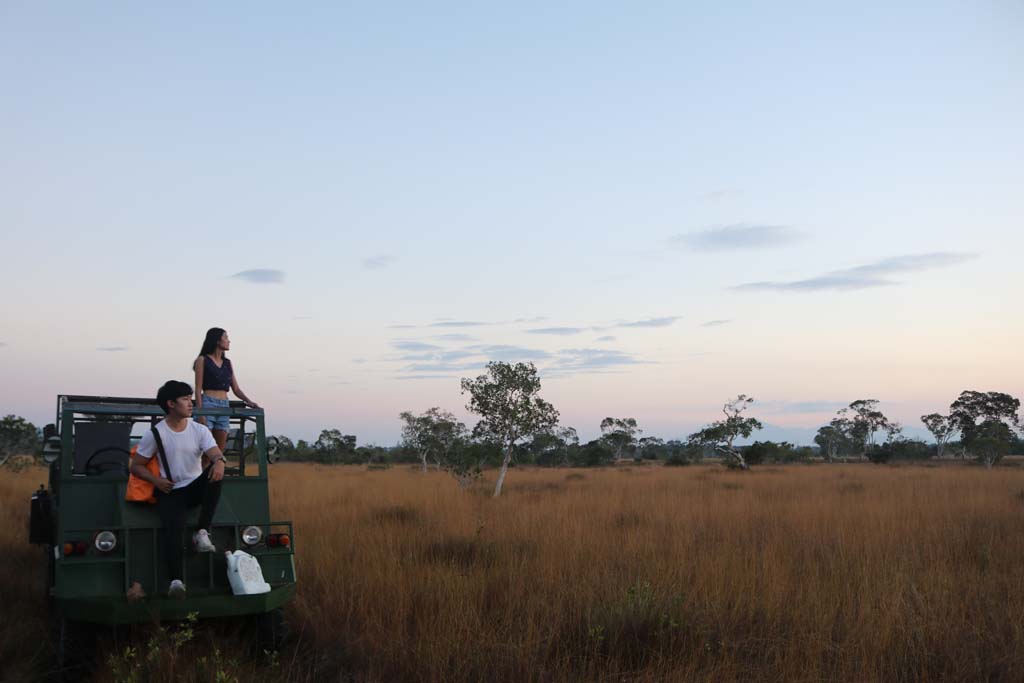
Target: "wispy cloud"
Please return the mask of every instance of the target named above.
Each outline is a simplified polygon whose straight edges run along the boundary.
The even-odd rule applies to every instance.
[[[350,361],[355,364],[365,364],[368,360],[364,358],[354,358]]]
[[[313,315],[303,314],[292,315],[292,320],[308,320],[313,318]]]
[[[614,341],[617,339],[615,336],[609,335],[605,335],[607,336],[602,336],[597,338],[596,341],[601,342],[607,342]]]
[[[712,327],[726,325],[733,321],[730,319],[720,319],[718,320],[713,320],[707,321],[701,324],[702,327]]]
[[[442,321],[431,323],[428,327],[443,328],[479,327],[491,325],[492,323],[473,321]]]
[[[130,347],[120,346],[101,346],[96,348],[96,350],[102,352],[121,352],[128,351]]]
[[[518,319],[491,322],[445,318],[435,318],[432,322],[418,325],[412,324],[395,324],[386,326],[389,329],[409,329],[432,328],[458,328],[481,327],[490,327],[514,324],[535,323],[541,322],[548,319],[543,316],[528,318],[516,318]]]
[[[666,317],[653,318],[631,322],[619,323],[613,327],[632,328],[655,328],[666,327],[671,325],[683,316],[670,316]]]
[[[444,363],[451,363],[468,358],[479,356],[479,352],[466,349],[456,349],[445,351],[430,351],[418,353],[410,353],[398,357],[398,360],[405,361]]]
[[[400,340],[392,342],[392,346],[399,350],[408,351],[438,351],[443,350],[443,347],[433,344],[415,341],[403,340]]]
[[[271,269],[253,269],[249,270],[241,271],[230,276],[230,278],[237,279],[256,284],[280,284],[284,282],[285,278],[285,272],[281,270]]]
[[[823,400],[810,400],[808,401],[775,401],[761,402],[758,408],[768,413],[795,414],[809,414],[832,413],[849,405],[841,401]]]
[[[446,373],[472,371],[482,370],[487,361],[485,360],[477,360],[472,362],[465,362],[459,363],[443,361],[437,362],[414,363],[402,369],[408,373]]]
[[[551,353],[540,349],[534,349],[509,345],[486,345],[484,346],[478,346],[468,347],[469,349],[477,351],[485,356],[490,360],[510,362],[518,362],[543,359],[551,357]]]
[[[537,362],[541,375],[551,377],[562,377],[574,374],[613,372],[622,367],[646,363],[625,352],[591,348],[572,348],[551,352],[540,349],[508,345],[473,345],[462,349],[418,354],[408,354],[397,359],[409,363],[401,369],[403,374],[396,379],[428,378],[449,378],[453,373],[482,372],[488,361],[515,362]]]
[[[683,316],[667,316],[661,317],[599,325],[579,327],[573,326],[556,326],[540,328],[535,328],[524,330],[530,334],[557,336],[570,336],[588,332],[600,332],[616,328],[656,328],[670,326]]]
[[[423,374],[421,375],[399,375],[394,377],[394,379],[403,381],[408,380],[423,380],[446,379],[457,379],[458,375],[436,374]]]
[[[461,333],[448,333],[437,335],[433,338],[446,341],[476,341],[477,338],[467,334]]]
[[[0,348],[6,347],[9,345],[5,342],[0,341]]]
[[[544,366],[540,371],[543,376],[566,376],[575,374],[609,372],[618,368],[648,363],[627,353],[611,350],[587,348],[565,349],[558,352],[558,357],[551,363]]]
[[[852,268],[832,271],[812,278],[790,281],[764,281],[745,283],[736,286],[732,289],[751,291],[821,291],[825,290],[846,291],[896,285],[901,283],[891,278],[918,272],[961,264],[977,257],[977,254],[952,252],[934,252],[930,253],[899,256]]]
[[[565,336],[579,334],[592,328],[568,327],[548,327],[546,328],[537,328],[525,330],[527,333],[532,334],[546,335]]]
[[[711,200],[716,200],[739,196],[743,193],[741,190],[731,189],[725,188],[727,189],[720,189],[707,192],[698,195],[698,199]]]
[[[729,251],[747,249],[763,249],[787,246],[800,240],[802,235],[788,226],[736,224],[697,232],[675,235],[670,240],[673,245],[699,251]]]
[[[362,259],[362,266],[367,269],[378,269],[385,268],[393,263],[398,259],[394,255],[388,254],[380,254]]]

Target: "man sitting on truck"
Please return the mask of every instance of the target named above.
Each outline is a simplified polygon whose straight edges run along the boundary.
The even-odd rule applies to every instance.
[[[196,552],[215,552],[215,547],[209,537],[209,529],[220,495],[224,469],[224,457],[208,427],[191,419],[193,410],[193,387],[183,382],[171,380],[158,389],[157,402],[166,414],[165,419],[142,437],[131,463],[132,474],[153,484],[157,510],[163,526],[162,545],[170,579],[168,594],[173,598],[183,599],[186,591],[182,573],[182,535],[187,510],[201,504],[198,528],[192,538]],[[153,475],[144,464],[154,456],[158,456],[160,477]],[[207,455],[210,463],[204,470],[202,455]],[[165,458],[158,453],[162,447]]]

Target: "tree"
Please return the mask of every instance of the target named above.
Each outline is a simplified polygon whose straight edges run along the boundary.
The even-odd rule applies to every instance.
[[[739,438],[747,438],[756,430],[762,429],[762,423],[755,418],[743,417],[743,412],[754,402],[754,398],[741,394],[735,399],[727,402],[722,409],[725,419],[713,423],[688,437],[688,441],[691,445],[703,447],[709,446],[722,455],[726,466],[747,470],[749,466],[743,455],[733,444]]]
[[[949,442],[956,434],[958,429],[951,417],[935,413],[921,416],[921,420],[935,439],[937,450],[936,454],[938,458],[942,458],[944,454],[945,448]]]
[[[453,414],[436,407],[432,407],[421,415],[417,416],[408,411],[400,413],[400,418],[405,423],[402,429],[403,444],[413,449],[419,454],[423,473],[427,471],[429,458],[440,468],[443,462],[449,455],[469,434],[465,425],[457,420]]]
[[[600,424],[602,439],[606,440],[615,455],[616,460],[621,458],[624,452],[629,453],[636,447],[636,434],[643,432],[638,427],[635,418],[626,418],[622,419],[605,417]]]
[[[355,435],[344,435],[337,429],[326,429],[321,431],[317,440],[313,445],[317,461],[332,464],[343,463],[349,461],[354,461],[357,440]]]
[[[845,418],[849,414],[852,426],[849,434],[857,445],[858,451],[863,457],[875,443],[874,434],[881,430],[887,434],[887,440],[891,439],[901,431],[899,424],[891,421],[877,408],[879,401],[875,399],[858,399],[845,408],[838,412],[839,418]]]
[[[12,414],[0,419],[0,465],[4,464],[11,455],[34,455],[40,443],[40,434],[36,426],[22,418]]]
[[[998,462],[1009,450],[1013,437],[1012,427],[1019,427],[1018,411],[1020,406],[1020,400],[1002,392],[987,392],[965,391],[951,404],[949,419],[961,433],[961,441],[965,449],[989,468]]]
[[[666,451],[666,444],[661,438],[655,437],[641,437],[637,443],[637,458],[642,459],[650,459],[654,460],[658,459],[660,453]]]
[[[853,421],[844,417],[836,417],[831,420],[829,424],[820,428],[814,438],[814,442],[818,445],[822,456],[827,462],[833,462],[840,457],[845,458],[858,450],[859,446],[854,436],[854,428]]]
[[[801,449],[788,442],[756,441],[742,450],[748,465],[756,465],[764,462],[785,463],[799,462],[807,459],[808,453],[811,449]]]
[[[470,401],[466,408],[481,417],[473,431],[475,437],[501,444],[504,451],[501,467],[493,496],[499,497],[516,442],[539,432],[552,429],[558,422],[558,413],[552,405],[537,396],[541,386],[536,367],[531,363],[510,363],[492,361],[487,364],[487,373],[474,379],[462,378],[461,383],[462,393],[470,393]]]
[[[466,488],[475,480],[481,476],[484,464],[502,456],[501,445],[485,439],[472,440],[464,439],[457,442],[452,449],[448,451],[440,467],[457,479],[460,488]]]
[[[561,428],[557,427],[551,430],[539,432],[533,435],[532,439],[525,447],[527,452],[535,464],[548,467],[553,466],[567,466],[569,462],[569,456],[570,450],[578,446],[579,440],[576,430],[571,427]]]
[[[1003,457],[1009,453],[1014,437],[1012,430],[1006,423],[996,420],[986,420],[979,425],[971,441],[970,452],[982,463],[988,468],[998,463]]]
[[[576,467],[599,467],[609,464],[615,454],[610,450],[606,441],[602,439],[596,439],[569,450],[569,456],[571,464]]]

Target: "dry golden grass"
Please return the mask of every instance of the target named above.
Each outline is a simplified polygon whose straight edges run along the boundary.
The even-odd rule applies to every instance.
[[[502,499],[489,499],[485,487],[463,492],[449,476],[402,468],[385,471],[280,463],[271,469],[275,517],[294,519],[300,591],[288,610],[294,638],[276,665],[239,663],[233,674],[285,680],[433,681],[692,680],[799,681],[1024,680],[1024,471],[1018,468],[829,466],[766,467],[736,474],[711,465],[686,468],[637,467],[602,470],[511,470]],[[0,475],[0,505],[6,521],[0,539],[11,552],[0,567],[0,658],[26,663],[8,671],[26,678],[46,668],[38,551],[25,543],[26,501],[42,470]],[[225,642],[241,647],[241,636],[229,635]]]

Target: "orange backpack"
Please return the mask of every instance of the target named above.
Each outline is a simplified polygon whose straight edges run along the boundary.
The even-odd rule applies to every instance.
[[[153,484],[134,476],[129,472],[130,476],[126,490],[126,501],[139,502],[153,504],[157,503],[154,493],[155,488]],[[157,448],[157,453],[159,460],[155,457],[151,457],[146,463],[146,468],[159,479],[161,470],[158,464],[162,462],[164,470],[170,480],[170,471],[163,443],[155,424],[151,429]],[[136,445],[130,451],[132,458],[136,454],[138,446]]]
[[[132,502],[140,502],[144,503],[155,504],[156,500],[154,496],[154,485],[130,473],[126,491],[125,500]],[[160,476],[158,458],[152,457],[146,463],[146,468],[156,477]],[[135,456],[138,446],[131,447],[131,457]]]

